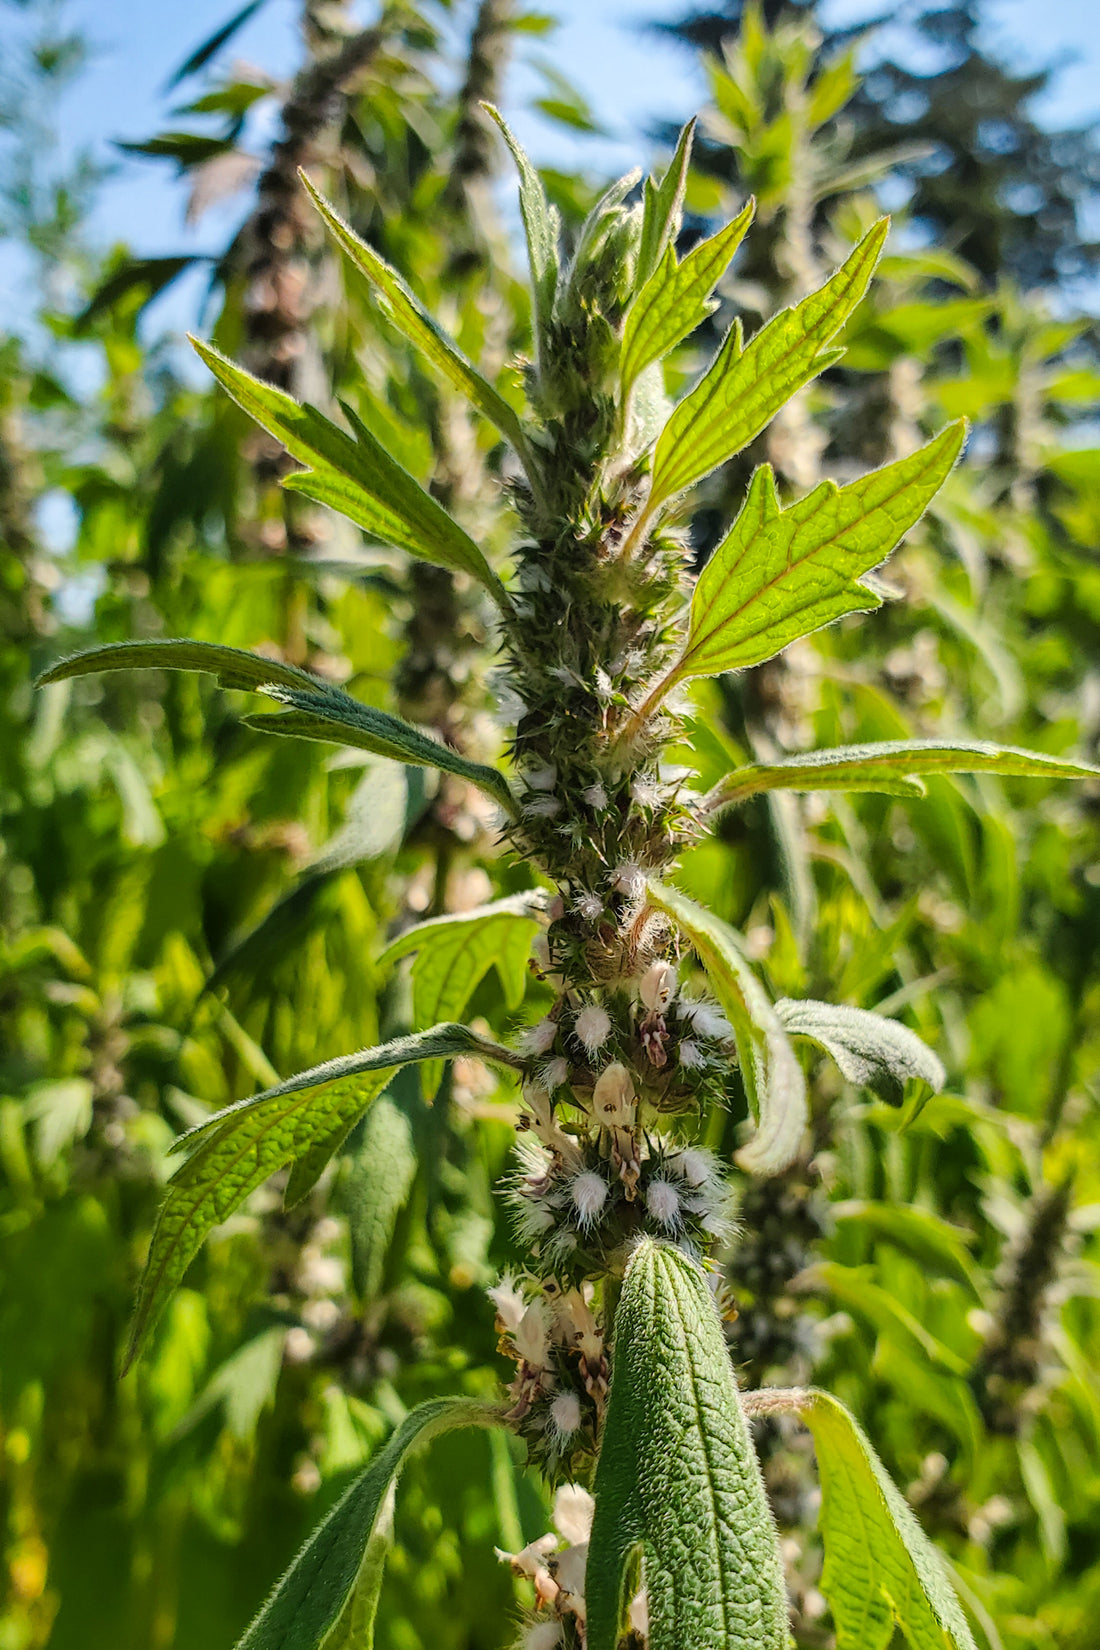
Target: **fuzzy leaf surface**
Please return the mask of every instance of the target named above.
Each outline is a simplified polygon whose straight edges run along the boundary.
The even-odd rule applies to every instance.
[[[516,805],[502,773],[492,767],[471,761],[397,717],[365,705],[338,690],[325,689],[307,694],[297,689],[277,686],[269,694],[292,708],[284,712],[267,715],[257,714],[244,717],[245,724],[262,732],[325,741],[362,749],[409,765],[431,767],[462,777],[492,797],[508,814],[515,815]]]
[[[658,441],[654,457],[651,490],[646,508],[647,513],[689,488],[753,441],[784,404],[837,357],[827,346],[863,298],[890,226],[885,218],[872,228],[837,272],[819,290],[771,319],[742,351],[738,326],[731,329],[716,359],[701,381],[675,409]]]
[[[418,1160],[413,1127],[399,1093],[400,1074],[369,1108],[357,1146],[346,1158],[338,1195],[348,1220],[353,1282],[362,1305],[369,1305],[380,1296],[389,1251],[401,1212],[407,1201],[415,1178]]]
[[[378,295],[385,313],[401,333],[510,441],[522,455],[526,450],[526,441],[517,413],[498,391],[481,375],[399,275],[378,253],[359,237],[315,187],[304,172],[299,175],[327,227],[355,268],[365,277]]]
[[[259,692],[271,685],[282,685],[311,692],[319,691],[325,686],[320,679],[297,667],[242,650],[218,644],[185,639],[113,643],[87,650],[58,661],[38,678],[39,686],[79,676],[107,671],[141,668],[173,669],[213,674],[224,688]]]
[[[751,200],[736,218],[677,262],[674,247],[668,246],[657,269],[644,286],[628,312],[624,328],[621,359],[621,374],[624,395],[646,368],[663,357],[700,324],[712,310],[711,294],[745,235],[754,214],[755,203]]]
[[[397,461],[393,459],[353,414],[354,434],[349,434],[307,403],[301,404],[279,389],[262,382],[201,341],[192,339],[193,347],[233,399],[307,468],[284,478],[282,485],[332,507],[375,537],[431,563],[471,574],[505,607],[508,603],[503,588],[474,541]]]
[[[520,210],[525,232],[532,282],[537,337],[541,334],[553,316],[559,273],[559,224],[556,211],[549,205],[541,179],[527,155],[496,108],[487,102],[483,106],[499,128],[512,155],[519,177]]]
[[[316,1650],[338,1624],[345,1610],[362,1598],[367,1606],[356,1613],[356,1650],[370,1650],[386,1541],[372,1541],[388,1494],[411,1450],[446,1431],[465,1426],[490,1426],[503,1424],[500,1410],[466,1398],[443,1398],[424,1403],[408,1415],[383,1448],[313,1533],[237,1645],[237,1650]]]
[[[745,668],[770,658],[795,640],[850,612],[872,610],[881,598],[858,580],[888,556],[907,530],[913,526],[945,480],[961,451],[966,426],[953,424],[917,452],[841,488],[826,480],[786,510],[780,510],[769,465],[757,469],[738,518],[701,573],[692,599],[688,640],[669,681]]]
[[[924,794],[919,775],[988,772],[1007,777],[1083,778],[1100,775],[1100,767],[987,741],[931,740],[888,741],[810,751],[774,763],[752,765],[736,770],[714,788],[704,803],[709,814],[760,792],[781,789],[808,792],[818,790],[875,791],[897,795]]]
[[[419,924],[399,936],[378,959],[380,969],[415,952],[412,974],[414,1023],[418,1026],[458,1018],[490,968],[495,968],[509,1009],[516,1010],[522,1001],[532,941],[538,928],[531,895],[520,894],[462,914],[439,917]],[[438,1088],[442,1070],[434,1061],[424,1072],[424,1096],[431,1097]]]
[[[976,1650],[974,1639],[948,1577],[941,1556],[923,1532],[911,1508],[896,1487],[857,1421],[837,1399],[819,1390],[792,1394],[797,1412],[813,1435],[822,1489],[821,1529],[826,1552],[821,1587],[832,1608],[838,1650],[888,1650],[896,1624],[912,1650]]]
[[[828,1052],[845,1078],[856,1085],[867,1088],[892,1105],[902,1105],[907,1081],[914,1080],[926,1083],[933,1093],[942,1091],[947,1077],[940,1060],[915,1033],[895,1020],[855,1007],[806,999],[779,999],[774,1008],[789,1035],[810,1038]]]
[[[643,289],[665,255],[666,250],[679,234],[696,121],[693,117],[681,131],[673,157],[661,183],[657,185],[652,176],[646,179],[643,194],[643,212],[636,273],[636,289]]]
[[[757,1133],[737,1154],[737,1163],[749,1173],[768,1175],[780,1174],[796,1157],[808,1119],[805,1078],[786,1031],[764,988],[744,957],[737,934],[719,918],[676,889],[651,882],[647,886],[649,904],[668,915],[699,956],[717,996],[733,1026],[743,1080],[758,1121]]]
[[[168,1184],[156,1222],[138,1296],[127,1359],[128,1366],[210,1230],[233,1213],[246,1197],[276,1171],[305,1157],[314,1168],[319,1147],[333,1141],[333,1151],[399,1066],[468,1053],[508,1067],[520,1064],[519,1056],[460,1025],[441,1025],[427,1031],[321,1064],[265,1091],[226,1107],[181,1136],[171,1149],[192,1151]]]
[[[615,1322],[614,1369],[595,1482],[595,1509],[586,1572],[589,1650],[615,1650],[626,1604],[632,1557],[640,1548],[648,1597],[650,1650],[786,1650],[789,1640],[786,1598],[776,1532],[714,1304],[700,1269],[673,1246],[644,1240],[628,1264]]]

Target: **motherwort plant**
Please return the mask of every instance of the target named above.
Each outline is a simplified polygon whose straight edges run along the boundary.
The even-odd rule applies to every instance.
[[[502,700],[514,712],[506,767],[484,765],[294,666],[204,642],[142,642],[106,647],[57,664],[45,680],[141,665],[213,672],[225,686],[266,693],[280,708],[247,721],[265,733],[329,741],[439,770],[492,799],[507,849],[536,868],[545,890],[419,925],[395,939],[381,965],[414,953],[412,1034],[312,1069],[212,1116],[188,1133],[154,1235],[135,1319],[134,1352],[208,1232],[271,1174],[289,1167],[287,1202],[303,1198],[397,1068],[419,1062],[427,1094],[438,1088],[441,1061],[468,1055],[519,1074],[518,1167],[506,1193],[527,1266],[493,1291],[503,1347],[516,1366],[505,1404],[440,1397],[413,1412],[304,1548],[242,1642],[251,1647],[370,1644],[380,1578],[388,1491],[408,1448],[448,1425],[510,1425],[558,1492],[558,1531],[511,1558],[535,1583],[536,1612],[523,1631],[529,1650],[650,1644],[654,1650],[784,1650],[790,1635],[779,1548],[707,1275],[710,1249],[729,1237],[727,1168],[701,1142],[715,1108],[742,1106],[747,1136],[735,1157],[742,1175],[777,1175],[798,1154],[808,1114],[797,1037],[824,1046],[847,1079],[897,1103],[943,1084],[938,1060],[906,1027],[858,1009],[768,997],[732,929],[674,887],[677,858],[726,809],[773,788],[920,793],[922,774],[968,771],[1073,776],[1091,769],[1006,747],[931,740],[822,750],[733,770],[703,795],[692,788],[691,679],[752,668],[824,624],[880,605],[872,573],[921,517],[962,451],[964,427],[951,424],[910,455],[839,488],[826,480],[802,498],[781,501],[769,466],[756,468],[737,517],[696,579],[682,522],[692,487],[756,439],[788,401],[841,354],[835,342],[866,291],[888,230],[877,222],[822,287],[745,339],[735,318],[712,364],[675,407],[666,398],[662,362],[715,307],[711,296],[752,222],[753,205],[680,259],[676,247],[691,141],[689,126],[662,181],[624,177],[597,202],[567,258],[540,180],[510,135],[530,256],[535,347],[518,393],[485,380],[397,276],[303,180],[338,244],[374,290],[382,313],[502,436],[502,492],[517,520],[511,564],[499,568],[350,410],[341,425],[248,374],[204,344],[197,349],[231,395],[303,465],[284,485],[343,513],[375,539],[452,570],[495,614]],[[839,1650],[886,1645],[896,1623],[914,1647],[973,1646],[970,1630],[936,1556],[851,1415],[823,1392],[754,1393],[752,1409],[794,1411],[813,1431],[823,1489],[824,1578]],[[457,1021],[491,962],[521,984],[529,957],[550,1005],[509,1047]]]

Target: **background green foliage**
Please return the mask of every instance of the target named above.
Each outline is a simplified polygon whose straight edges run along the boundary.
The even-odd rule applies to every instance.
[[[510,1088],[462,1062],[429,1107],[414,1071],[395,1080],[315,1190],[291,1210],[270,1186],[214,1234],[160,1323],[146,1360],[117,1381],[134,1290],[175,1135],[219,1107],[321,1061],[453,1015],[495,1035],[514,1027],[521,977],[488,936],[470,936],[469,999],[421,1019],[425,978],[389,944],[413,920],[525,895],[530,878],[496,851],[476,789],[369,753],[259,737],[240,722],[244,700],[205,677],[148,672],[63,683],[33,698],[32,675],[78,645],[185,635],[267,652],[416,722],[472,762],[494,757],[482,597],[467,574],[402,559],[278,482],[284,457],[142,317],[180,262],[97,254],[83,236],[93,170],[60,171],[42,129],[81,53],[46,5],[7,144],[6,229],[32,249],[43,310],[0,350],[0,1505],[5,1573],[0,1650],[231,1645],[304,1535],[417,1402],[444,1394],[491,1398],[503,1373],[484,1290],[512,1258],[498,1193],[511,1138]],[[951,1559],[978,1641],[995,1650],[1088,1650],[1100,1596],[1100,1316],[1097,1312],[1100,792],[986,774],[925,779],[923,796],[755,796],[686,857],[681,886],[741,931],[772,992],[884,1009],[917,1029],[947,1066],[947,1092],[900,1113],[852,1089],[810,1050],[812,1133],[803,1159],[782,1178],[744,1181],[741,1238],[727,1257],[730,1348],[746,1386],[824,1385],[856,1413],[925,1527]],[[770,458],[786,503],[828,473],[848,482],[963,414],[975,423],[969,456],[886,574],[892,599],[863,623],[840,622],[764,668],[695,687],[707,789],[738,759],[764,764],[811,746],[919,736],[979,738],[1097,760],[1100,460],[1087,419],[1098,394],[1094,333],[1055,286],[1088,265],[1071,211],[1096,162],[1087,135],[1022,167],[1052,213],[1016,210],[1003,150],[952,124],[957,165],[936,171],[896,149],[981,85],[1029,145],[1028,88],[979,53],[967,4],[947,8],[965,48],[911,132],[885,108],[905,76],[860,83],[843,41],[821,48],[806,6],[717,14],[703,28],[709,90],[681,255],[757,195],[757,230],[717,289],[720,327],[742,312],[748,329],[817,285],[879,217],[875,183],[901,168],[918,178],[910,210],[930,238],[897,221],[876,285],[839,335],[847,353],[758,440],[710,479],[692,525],[701,560],[740,499],[750,464]],[[390,3],[367,32],[339,27],[341,7],[304,5],[304,68],[290,88],[232,80],[229,49],[194,66],[176,89],[225,121],[221,137],[186,115],[147,146],[211,190],[261,97],[279,106],[279,135],[240,232],[210,276],[213,342],[262,378],[336,416],[345,399],[480,545],[499,531],[500,447],[432,377],[350,267],[336,263],[293,176],[300,163],[492,377],[527,348],[530,316],[491,184],[499,148],[477,105],[498,95],[514,32],[538,26],[503,0],[458,7],[471,50],[455,90],[430,8]],[[377,1636],[389,1650],[507,1645],[526,1597],[491,1548],[515,1549],[549,1527],[537,1488],[500,1435],[472,1428],[444,1437],[404,1477]],[[794,1420],[770,1413],[755,1423],[805,1650],[834,1643],[820,1591],[813,1455]],[[75,500],[78,533],[63,557],[46,550],[34,499],[57,489]],[[554,200],[573,229],[604,180],[557,176]],[[732,1157],[745,1112],[733,1098],[710,1144]],[[702,358],[697,341],[674,356],[671,387],[687,384]]]

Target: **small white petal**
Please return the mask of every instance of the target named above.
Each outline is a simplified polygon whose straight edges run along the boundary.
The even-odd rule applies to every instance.
[[[728,1021],[717,1004],[704,1000],[699,1000],[681,1004],[680,1013],[693,1027],[699,1035],[720,1040],[725,1040],[732,1036],[732,1029]]]
[[[523,804],[522,812],[526,817],[543,818],[554,818],[561,812],[563,804],[559,799],[552,796],[539,796],[534,799]]]
[[[568,1079],[569,1067],[567,1060],[561,1057],[555,1057],[544,1064],[539,1071],[540,1079],[548,1090],[552,1091],[564,1085]]]
[[[709,1154],[700,1149],[688,1147],[671,1160],[671,1167],[682,1176],[689,1186],[696,1188],[703,1186],[713,1171],[713,1161]]]
[[[705,1062],[705,1057],[699,1044],[695,1040],[687,1039],[680,1043],[678,1050],[679,1063],[686,1069],[692,1070],[701,1068]]]
[[[557,768],[552,765],[541,767],[524,771],[521,775],[523,781],[529,789],[540,791],[549,791],[553,789],[557,779]]]
[[[646,1191],[646,1203],[650,1213],[659,1224],[669,1230],[675,1229],[680,1224],[680,1195],[670,1181],[655,1179],[649,1185]]]
[[[674,966],[666,961],[659,960],[652,963],[640,981],[639,990],[642,1001],[648,1010],[660,1013],[666,1009],[674,996],[678,982],[677,972]]]
[[[635,1091],[632,1078],[626,1067],[619,1062],[613,1062],[600,1073],[596,1081],[593,1093],[593,1106],[597,1120],[607,1127],[628,1127],[633,1124],[635,1111]]]
[[[609,1016],[604,1008],[598,1004],[590,1003],[578,1014],[574,1023],[575,1034],[590,1055],[603,1046],[611,1032],[612,1024]]]
[[[564,1439],[570,1437],[578,1431],[581,1424],[582,1414],[580,1400],[573,1391],[564,1391],[556,1396],[550,1406],[550,1421],[555,1431]]]
[[[562,1538],[571,1545],[580,1545],[589,1539],[594,1515],[595,1503],[590,1493],[581,1486],[567,1483],[557,1490],[553,1505],[553,1523]]]
[[[560,1622],[551,1620],[533,1623],[526,1631],[521,1642],[521,1650],[558,1650],[563,1642],[563,1629]]]
[[[611,877],[612,885],[617,891],[634,897],[640,894],[644,886],[645,876],[641,868],[634,862],[624,862],[614,869]]]
[[[554,1043],[557,1033],[557,1023],[548,1017],[522,1030],[520,1041],[523,1052],[533,1055],[540,1055],[548,1053]]]
[[[606,1181],[594,1171],[584,1171],[575,1178],[570,1189],[573,1205],[582,1226],[588,1228],[597,1221],[602,1211],[608,1195],[608,1187]]]

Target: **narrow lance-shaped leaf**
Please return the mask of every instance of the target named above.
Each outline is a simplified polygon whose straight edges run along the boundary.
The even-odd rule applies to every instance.
[[[379,1588],[387,1543],[376,1539],[388,1496],[410,1452],[444,1432],[466,1426],[503,1425],[501,1410],[463,1397],[434,1399],[413,1410],[311,1536],[239,1642],[236,1650],[315,1650],[324,1642],[338,1642],[343,1612],[355,1610],[355,1650],[370,1650]]]
[[[612,1381],[595,1482],[595,1510],[586,1568],[587,1642],[589,1650],[615,1650],[629,1598],[635,1555],[640,1552],[647,1595],[649,1650],[786,1650],[789,1640],[786,1596],[777,1536],[713,1300],[698,1266],[672,1246],[644,1240],[629,1262],[616,1315]]]
[[[624,396],[647,366],[659,361],[712,312],[711,294],[739,246],[751,222],[756,206],[751,199],[741,213],[729,224],[695,248],[678,264],[673,246],[667,248],[658,267],[628,311],[623,333],[621,371]]]
[[[836,1398],[822,1391],[791,1389],[745,1395],[750,1414],[792,1410],[812,1432],[823,1494],[820,1521],[826,1555],[820,1586],[831,1607],[838,1650],[888,1650],[897,1627],[912,1650],[976,1650],[974,1638],[947,1575],[943,1559],[925,1534],[856,1420]]]
[[[470,574],[490,591],[503,609],[509,606],[506,592],[477,545],[430,494],[392,458],[353,414],[354,435],[350,435],[307,403],[299,404],[292,397],[243,370],[207,344],[192,338],[194,349],[237,403],[308,469],[286,476],[282,485],[330,506],[382,541],[431,563]]]
[[[248,1195],[278,1170],[307,1156],[321,1143],[330,1144],[330,1156],[399,1066],[468,1053],[497,1064],[520,1066],[520,1056],[460,1025],[441,1025],[431,1030],[324,1063],[267,1090],[221,1110],[181,1136],[171,1149],[193,1151],[169,1183],[156,1223],[140,1287],[126,1364],[132,1361],[157,1317],[210,1230],[234,1212]]]
[[[528,454],[527,440],[516,411],[477,370],[411,290],[401,276],[341,218],[329,202],[318,191],[304,171],[298,174],[335,240],[358,271],[366,278],[378,296],[384,311],[400,332],[509,440],[522,457]]]
[[[481,105],[498,126],[513,157],[519,176],[520,209],[525,231],[533,289],[537,340],[541,338],[553,315],[559,272],[559,222],[557,213],[549,204],[539,175],[497,109],[490,102]]]
[[[781,789],[806,792],[819,790],[872,791],[898,795],[924,794],[920,775],[987,772],[1006,777],[1079,778],[1100,776],[1100,768],[1087,763],[983,741],[925,739],[908,741],[888,741],[810,751],[767,764],[754,764],[734,771],[719,783],[704,800],[703,810],[709,815],[760,792]]]
[[[911,1029],[887,1017],[848,1005],[832,1004],[806,999],[780,999],[774,1007],[789,1035],[806,1037],[820,1045],[831,1056],[847,1081],[869,1089],[893,1106],[903,1104],[907,1082],[914,1081],[926,1084],[932,1093],[941,1092],[947,1076],[939,1059]]]
[[[137,668],[160,668],[211,673],[225,688],[265,693],[295,708],[280,714],[243,717],[244,723],[261,731],[325,740],[363,749],[408,765],[433,767],[457,775],[484,790],[511,816],[517,808],[503,775],[496,769],[470,761],[391,714],[364,705],[336,687],[296,667],[220,644],[174,640],[109,644],[61,660],[39,677],[39,686],[86,674]]]
[[[758,467],[735,525],[704,567],[693,596],[687,641],[681,654],[632,719],[631,728],[641,724],[675,683],[694,676],[715,675],[761,663],[793,642],[845,614],[876,608],[882,599],[859,579],[884,560],[917,520],[949,474],[966,438],[962,422],[948,427],[922,449],[843,488],[825,481],[786,510],[780,510],[770,466]]]
[[[658,441],[654,457],[651,490],[645,509],[647,517],[660,505],[689,488],[752,441],[793,394],[837,358],[827,347],[863,297],[886,238],[890,221],[884,218],[867,234],[840,269],[817,292],[769,321],[742,351],[738,331],[733,328],[714,363],[698,385],[675,409]]]
[[[680,227],[696,121],[693,117],[681,131],[674,154],[662,182],[658,185],[652,176],[646,179],[643,195],[643,214],[635,277],[636,290],[641,291],[661,262],[669,245],[676,240]]]
[[[418,1026],[459,1017],[490,968],[496,968],[508,1008],[515,1010],[522,1000],[531,945],[539,924],[533,913],[541,902],[539,895],[519,894],[462,914],[435,918],[411,928],[397,938],[377,960],[380,970],[407,955],[416,954],[412,972],[414,1023]],[[425,1096],[435,1095],[442,1069],[434,1062],[423,1073]]]
[[[647,886],[648,903],[669,916],[700,957],[712,985],[733,1026],[743,1080],[759,1124],[755,1135],[737,1154],[737,1162],[748,1172],[764,1175],[779,1174],[796,1158],[808,1119],[805,1078],[785,1030],[765,991],[744,957],[735,932],[711,912],[673,888],[650,882]]]

